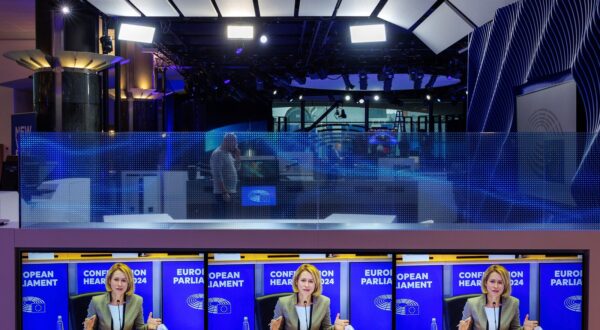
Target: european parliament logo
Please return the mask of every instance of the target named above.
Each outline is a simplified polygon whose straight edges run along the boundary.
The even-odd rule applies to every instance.
[[[226,299],[218,297],[208,298],[208,312],[212,314],[231,314],[232,312],[231,302]]]
[[[204,294],[200,293],[196,294],[193,294],[187,297],[186,302],[188,306],[194,309],[201,310],[203,310],[204,298]]]
[[[396,314],[406,316],[415,316],[420,314],[420,308],[419,304],[415,301],[411,299],[407,299],[406,298],[402,299],[397,299],[396,304]]]
[[[418,303],[411,299],[403,298],[401,299],[397,299],[395,306],[396,310],[396,314],[406,316],[413,316],[420,315],[420,307]],[[374,302],[375,306],[380,309],[386,311],[391,311],[392,301],[392,295],[386,294],[375,297]]]
[[[386,311],[391,311],[391,309],[392,295],[386,294],[375,297],[374,302],[375,306],[380,309]]]
[[[46,313],[46,304],[44,300],[40,298],[33,296],[27,296],[23,297],[23,303],[22,308],[24,313]]]
[[[573,295],[575,296],[570,296],[565,299],[563,303],[566,308],[571,311],[576,312],[581,312],[582,299],[582,295]]]

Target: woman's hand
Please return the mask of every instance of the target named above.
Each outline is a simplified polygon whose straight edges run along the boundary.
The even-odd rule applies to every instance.
[[[162,324],[162,320],[159,318],[153,318],[152,316],[152,312],[150,312],[147,321],[147,325],[149,330],[156,330],[159,325]]]
[[[349,320],[346,320],[340,319],[340,315],[338,312],[334,323],[334,329],[337,330],[344,330],[345,326],[349,325]]]
[[[466,318],[468,319],[462,320],[460,321],[458,326],[459,330],[469,330],[472,322],[472,318],[470,317]]]
[[[283,318],[282,316],[277,317],[279,318],[273,319],[271,320],[270,325],[270,329],[273,330],[278,330],[280,329]]]
[[[529,320],[529,315],[527,314],[523,323],[523,326],[524,330],[532,330],[539,325],[538,321],[533,320]]]
[[[83,323],[84,327],[84,330],[93,330],[95,324],[96,316],[97,315],[94,315],[90,317],[85,319]]]

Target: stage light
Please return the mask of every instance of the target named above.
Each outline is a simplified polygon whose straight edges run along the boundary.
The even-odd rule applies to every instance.
[[[368,77],[366,73],[362,72],[359,75],[359,84],[360,90],[366,90],[368,86]]]
[[[122,23],[119,30],[118,40],[123,40],[139,42],[144,43],[152,43],[153,38],[155,31],[154,27]]]
[[[301,93],[298,98],[300,100],[304,99],[303,98],[303,96]]]
[[[222,82],[226,85],[230,84],[231,80],[230,79],[226,79]]]
[[[436,74],[432,74],[429,80],[425,86],[426,89],[430,89],[433,88],[438,77],[438,75]]]
[[[268,37],[266,35],[262,35],[260,38],[260,42],[263,44],[266,44],[268,41]]]
[[[354,43],[381,42],[386,42],[385,24],[376,24],[373,25],[350,26],[350,30],[351,42]]]
[[[228,39],[253,39],[254,37],[254,33],[253,26],[249,25],[245,26],[237,25],[228,25],[227,28],[227,35]]]
[[[426,97],[426,98],[429,102],[431,99],[431,95],[427,94]]]
[[[358,101],[359,104],[364,104],[364,102],[365,102],[363,98],[360,98]]]
[[[441,99],[439,98],[438,98],[435,100],[439,103],[441,103]]]
[[[103,54],[108,54],[112,52],[113,50],[113,46],[112,39],[110,35],[105,35],[100,38],[100,39],[102,51]]]
[[[380,96],[376,94],[376,96],[375,94],[373,98],[375,101],[379,101],[380,100]]]
[[[61,11],[64,15],[68,15],[71,12],[70,7],[69,7],[65,5],[65,7],[64,5],[61,9]]]
[[[350,90],[354,89],[355,86],[350,82],[349,76],[346,72],[345,74],[342,74],[342,76],[345,86],[346,90]]]
[[[243,47],[239,47],[240,48],[237,48],[235,53],[237,54],[235,55],[241,55],[243,53],[244,49]]]
[[[295,80],[298,84],[303,85],[307,84],[306,83],[306,74],[294,74],[293,76],[293,80]]]
[[[278,91],[276,89],[274,90],[273,91],[273,95],[277,95]]]
[[[384,74],[384,83],[383,88],[385,92],[387,92],[391,91],[393,76],[394,78],[394,74],[393,72],[389,72]]]
[[[346,94],[344,98],[345,100],[346,101],[350,101],[351,99],[351,97],[348,93],[347,96]]]

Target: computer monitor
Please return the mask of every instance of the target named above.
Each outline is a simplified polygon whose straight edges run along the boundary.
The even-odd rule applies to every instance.
[[[243,183],[261,184],[268,183],[275,183],[279,181],[279,168],[278,161],[275,157],[269,156],[261,156],[257,157],[242,157],[241,161],[240,176],[240,181]]]

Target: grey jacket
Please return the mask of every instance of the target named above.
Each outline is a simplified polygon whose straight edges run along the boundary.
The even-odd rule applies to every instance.
[[[274,311],[274,315],[273,319],[283,316],[283,321],[281,324],[280,330],[298,330],[298,315],[295,307],[297,302],[296,293],[288,296],[279,298]],[[313,297],[312,303],[311,316],[310,315],[311,325],[310,330],[333,330],[334,326],[331,324],[330,311],[330,299],[325,296],[321,295],[317,297]]]
[[[89,304],[87,318],[97,314],[94,329],[97,330],[121,330],[119,329],[111,329],[112,323],[112,319],[109,307],[108,306],[110,302],[110,294],[108,291],[107,293],[93,297]],[[135,294],[126,297],[124,323],[123,330],[147,330],[147,327],[144,322],[142,309],[143,299],[141,296]]]
[[[471,316],[472,320],[472,324],[471,329],[478,330],[490,330],[494,329],[494,320],[491,320],[489,329],[488,326],[488,322],[485,310],[486,300],[486,296],[482,294],[481,296],[468,299],[463,311],[462,319],[464,320]],[[516,330],[521,329],[519,311],[519,299],[510,296],[502,299],[500,314],[499,327],[500,330]]]

